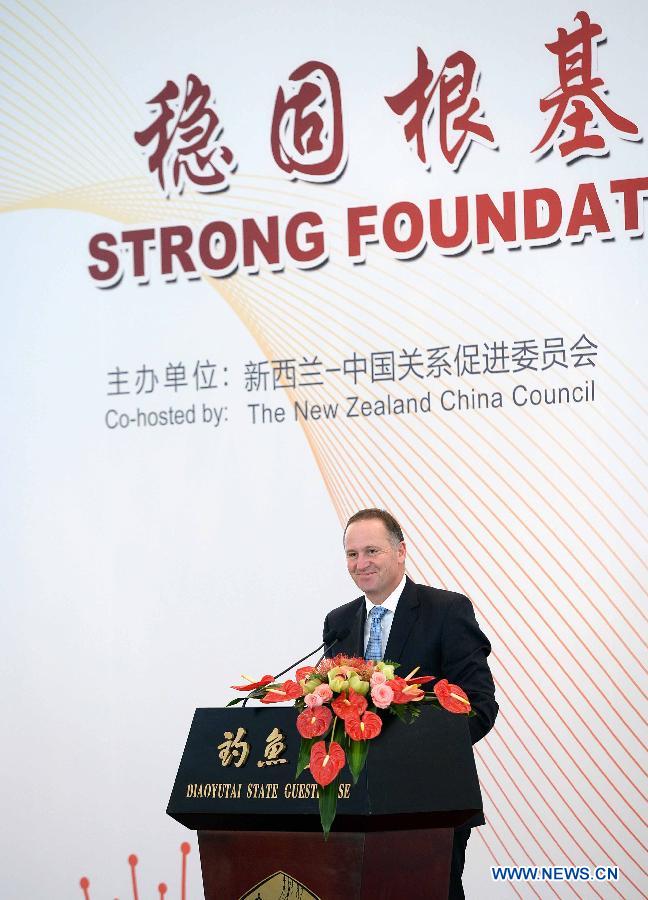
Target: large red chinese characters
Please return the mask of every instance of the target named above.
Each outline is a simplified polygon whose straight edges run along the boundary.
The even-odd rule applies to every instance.
[[[271,130],[271,148],[274,159],[278,166],[293,179],[297,178],[313,182],[323,182],[335,180],[342,172],[346,164],[346,151],[339,80],[334,70],[325,63],[310,61],[301,65],[291,73],[286,89],[280,86],[276,97]]]
[[[637,125],[614,111],[605,101],[602,95],[605,91],[603,78],[594,76],[594,55],[596,46],[605,39],[601,25],[592,22],[586,12],[580,11],[575,18],[579,26],[569,33],[563,28],[558,28],[558,38],[553,42],[545,45],[549,51],[557,57],[559,85],[553,92],[540,100],[539,105],[542,113],[551,113],[551,118],[543,136],[532,152],[540,157],[555,147],[567,161],[586,155],[603,155],[608,153],[604,136],[598,132],[596,119],[602,116],[621,137],[628,140],[639,140],[640,136]]]
[[[142,148],[152,145],[148,163],[150,171],[156,174],[160,186],[167,198],[174,193],[181,194],[187,182],[191,183],[198,192],[208,193],[224,190],[229,186],[229,179],[236,166],[232,151],[218,140],[223,127],[210,99],[211,90],[194,73],[187,76],[186,88],[183,95],[175,82],[169,80],[161,91],[147,103],[159,108],[158,114],[147,128],[134,134],[135,139]]]
[[[497,147],[492,131],[485,121],[476,93],[479,77],[475,61],[467,52],[457,51],[447,57],[436,80],[424,51],[419,47],[417,51],[417,76],[399,94],[384,97],[391,110],[404,120],[404,132],[407,143],[413,142],[419,159],[428,169],[431,164],[431,154],[427,136],[432,118],[435,111],[439,147],[444,158],[453,170],[457,170],[472,141],[476,140],[492,148]]]

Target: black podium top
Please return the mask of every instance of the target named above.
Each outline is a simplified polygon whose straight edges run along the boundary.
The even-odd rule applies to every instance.
[[[189,828],[204,830],[271,830],[320,831],[317,788],[308,769],[293,782],[301,739],[295,727],[296,709],[273,707],[202,709],[196,710],[166,813]],[[367,764],[355,786],[347,766],[341,771],[334,831],[361,831],[424,827],[456,827],[481,811],[482,803],[466,717],[433,708],[423,708],[420,717],[407,726],[390,714],[384,714],[382,735],[370,742]]]

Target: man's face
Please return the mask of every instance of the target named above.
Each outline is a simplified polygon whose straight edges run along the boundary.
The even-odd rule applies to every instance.
[[[406,552],[405,543],[394,544],[383,522],[379,519],[367,519],[352,523],[347,529],[344,541],[348,571],[359,589],[374,603],[381,603],[390,595],[400,582],[404,573]]]

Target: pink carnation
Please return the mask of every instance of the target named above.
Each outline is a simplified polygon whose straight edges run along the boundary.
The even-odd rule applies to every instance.
[[[313,709],[323,705],[323,698],[315,692],[305,695],[304,700],[305,703],[308,708]]]
[[[394,693],[387,683],[379,683],[374,685],[371,690],[371,694],[372,700],[376,707],[383,709],[388,708],[394,698]]]
[[[328,684],[322,684],[317,687],[313,693],[318,696],[321,700],[321,702],[325,703],[331,700],[333,696],[333,692]]]
[[[378,685],[385,684],[387,680],[386,675],[381,670],[375,670],[371,676],[370,683],[372,688]]]

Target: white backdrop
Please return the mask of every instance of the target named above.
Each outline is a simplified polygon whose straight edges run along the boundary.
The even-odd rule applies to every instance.
[[[83,898],[79,878],[89,877],[91,898],[132,896],[128,854],[137,853],[141,897],[153,897],[161,880],[180,898],[180,842],[190,839],[188,897],[201,897],[197,845],[164,811],[194,707],[223,704],[241,675],[277,670],[318,641],[325,611],[356,596],[341,554],[341,523],[360,506],[385,505],[403,521],[412,578],[469,594],[489,638],[501,712],[496,729],[476,748],[488,823],[471,840],[465,881],[469,897],[642,896],[647,891],[640,814],[645,808],[642,638],[645,612],[642,380],[646,259],[641,198],[640,237],[629,237],[610,180],[648,177],[645,142],[625,141],[599,116],[609,155],[566,163],[555,149],[539,161],[530,154],[547,126],[537,103],[559,84],[555,57],[545,48],[561,28],[574,31],[577,7],[554,1],[523,10],[511,2],[448,9],[438,4],[332,4],[323,9],[295,4],[136,3],[11,3],[3,14],[2,291],[4,309],[2,486],[6,525],[3,546],[4,593],[3,896]],[[397,261],[382,243],[369,245],[364,266],[349,261],[345,239],[348,207],[476,196],[546,187],[559,193],[567,217],[579,184],[594,183],[609,218],[612,237],[509,250],[497,239],[493,250],[446,257],[431,245],[415,260]],[[90,277],[88,243],[97,233],[185,224],[197,234],[207,221],[290,216],[305,209],[320,214],[330,255],[320,268],[302,271],[288,259],[283,271],[166,283],[158,274],[139,286],[128,270],[117,286],[101,291]],[[152,121],[149,101],[170,79],[182,87],[191,72],[207,84],[238,167],[225,192],[164,198],[133,135]],[[433,162],[428,172],[406,145],[402,126],[384,101],[414,78],[419,45],[436,73],[453,50],[470,52],[482,72],[477,94],[499,150],[473,143],[457,173],[438,154],[435,111],[427,131]],[[277,88],[308,59],[332,65],[340,81],[349,162],[337,182],[288,181],[273,160],[269,135]],[[644,86],[645,5],[629,2],[584,7],[608,36],[597,55],[610,106],[646,133],[648,117]],[[355,355],[367,361],[368,374],[329,372],[320,386],[247,390],[246,365],[316,356],[331,370]],[[618,865],[619,883],[492,883],[492,865]],[[456,374],[456,348],[477,345],[482,370],[486,344],[536,341],[539,371],[486,373]],[[430,394],[430,412],[348,417],[349,399],[422,398]],[[157,411],[197,408],[196,424],[107,428],[105,415]],[[512,390],[585,386],[596,386],[588,402],[515,406]],[[397,365],[417,347],[423,358],[422,374],[371,382],[371,354],[393,351]],[[293,403],[339,403],[336,419],[294,421]],[[445,409],[460,391],[490,394],[489,409]],[[284,423],[252,424],[251,402],[288,410]],[[437,379],[427,371],[428,350],[448,346],[450,370]],[[566,366],[542,367],[546,341],[563,339]],[[590,366],[576,366],[571,347],[584,335],[597,346]],[[217,388],[197,389],[192,374],[197,362],[213,364]],[[218,428],[200,421],[204,402],[227,409]],[[187,384],[176,390],[166,384],[168,366],[184,364]],[[146,368],[159,378],[151,392],[137,391],[137,371]],[[127,374],[129,394],[112,395],[117,367]]]

